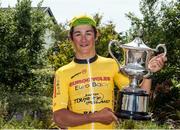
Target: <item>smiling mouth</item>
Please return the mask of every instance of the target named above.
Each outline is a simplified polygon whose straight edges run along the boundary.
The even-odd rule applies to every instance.
[[[89,45],[87,44],[83,45],[79,45],[82,47],[87,47]]]

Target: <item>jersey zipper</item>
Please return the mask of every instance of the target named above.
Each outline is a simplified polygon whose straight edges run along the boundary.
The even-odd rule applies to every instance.
[[[92,85],[92,75],[91,70],[90,59],[87,59],[88,69],[88,75],[90,79],[90,83],[89,81],[90,86],[90,90],[92,102],[92,110],[91,110],[93,114],[95,111],[95,107],[94,102],[95,104],[94,99],[94,94],[93,96],[94,92],[94,89]],[[94,123],[92,123],[92,129],[94,129]]]

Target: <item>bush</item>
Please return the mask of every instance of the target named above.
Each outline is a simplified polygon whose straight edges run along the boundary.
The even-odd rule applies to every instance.
[[[33,129],[44,128],[43,126],[43,122],[37,119],[33,119],[33,118],[29,116],[26,116],[22,119],[24,120],[18,120],[15,118],[13,118],[7,122],[8,121],[6,121],[2,118],[0,118],[0,128],[3,129]]]
[[[161,83],[157,83],[151,95],[151,108],[153,115],[154,120],[159,124],[165,124],[165,123],[170,125],[171,127],[176,129],[180,128],[180,88],[177,81],[175,82],[170,80],[166,80]]]

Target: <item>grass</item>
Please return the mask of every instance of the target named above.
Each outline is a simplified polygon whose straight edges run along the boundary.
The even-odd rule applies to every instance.
[[[157,125],[155,122],[151,121],[146,121],[132,120],[122,120],[120,121],[119,119],[119,123],[116,127],[116,129],[170,129],[168,125]]]

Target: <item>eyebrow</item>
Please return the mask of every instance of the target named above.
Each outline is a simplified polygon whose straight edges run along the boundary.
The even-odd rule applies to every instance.
[[[73,34],[80,33],[80,31],[74,31]]]
[[[86,32],[93,32],[92,28],[91,30],[87,30]]]
[[[74,31],[73,34],[82,33],[79,31]],[[85,32],[94,32],[92,31],[94,30],[90,29]]]

